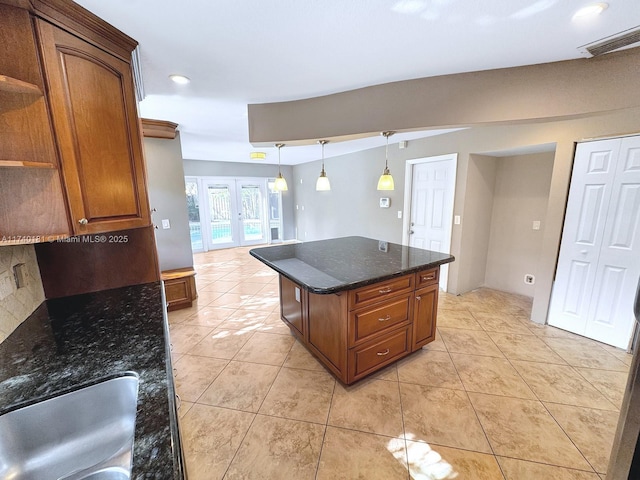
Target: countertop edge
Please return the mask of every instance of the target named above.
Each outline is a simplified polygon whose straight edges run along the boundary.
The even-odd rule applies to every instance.
[[[334,287],[322,288],[314,287],[303,282],[299,279],[291,275],[268,260],[255,253],[253,248],[249,254],[283,276],[301,286],[307,291],[311,293],[323,295],[328,294],[334,294],[359,288],[383,281],[437,267],[455,261],[455,256],[450,256],[449,258],[410,268],[397,271],[391,274],[373,277],[365,280],[350,283]]]

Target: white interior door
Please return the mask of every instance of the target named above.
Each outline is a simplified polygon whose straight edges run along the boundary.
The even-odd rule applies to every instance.
[[[558,263],[549,313],[549,324],[622,348],[627,348],[633,326],[632,304],[640,270],[640,140],[640,136],[581,143],[577,147]]]
[[[410,178],[410,185],[409,194],[405,198],[405,212],[409,212],[409,223],[405,225],[404,243],[414,247],[446,253],[450,253],[451,236],[455,190],[455,183],[457,160],[457,154],[451,154],[442,156],[419,159],[409,161],[406,169]],[[443,265],[440,272],[440,287],[446,292],[448,279],[448,265]]]

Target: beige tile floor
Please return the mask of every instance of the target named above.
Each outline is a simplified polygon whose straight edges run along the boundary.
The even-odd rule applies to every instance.
[[[462,296],[440,294],[437,339],[422,350],[349,388],[339,383],[295,340],[279,317],[277,275],[249,255],[247,247],[195,254],[199,299],[192,308],[169,313],[176,388],[181,398],[180,422],[189,480],[235,479],[300,480],[366,479],[373,480],[452,478],[475,480],[604,480],[631,356],[622,351],[554,328],[537,325],[527,320],[530,307],[528,299],[483,288]]]

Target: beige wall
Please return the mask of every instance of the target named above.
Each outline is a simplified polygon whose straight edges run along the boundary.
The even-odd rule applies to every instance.
[[[491,229],[486,268],[485,286],[499,290],[534,297],[535,285],[524,284],[524,274],[532,274],[538,277],[538,265],[541,251],[549,193],[553,168],[554,152],[495,158],[497,164],[491,221]],[[533,221],[541,221],[540,230],[533,230]]]
[[[33,245],[20,245],[0,247],[0,273],[9,272],[11,281],[12,293],[0,301],[0,343],[6,339],[45,299],[42,283]],[[18,290],[13,281],[13,266],[19,263],[25,263],[29,277],[27,286]]]
[[[469,247],[467,267],[458,273],[458,281],[476,288],[485,284],[487,257],[490,243],[491,225],[498,160],[494,157],[473,154],[469,156],[467,176],[465,191],[466,197],[473,200],[465,209],[462,219],[466,234],[472,237],[473,241]]]

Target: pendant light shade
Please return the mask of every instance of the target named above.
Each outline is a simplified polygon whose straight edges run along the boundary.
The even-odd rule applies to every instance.
[[[396,132],[390,131],[380,133],[386,138],[385,161],[385,168],[382,175],[380,177],[377,186],[377,190],[394,190],[394,182],[393,178],[390,173],[388,166],[388,137],[392,135]]]
[[[318,143],[322,145],[322,167],[320,175],[317,180],[316,185],[316,191],[329,191],[331,190],[329,178],[326,175],[324,167],[324,147],[328,140],[319,140]]]
[[[275,190],[280,191],[287,191],[288,187],[286,181],[281,172],[280,165],[280,151],[284,144],[279,143],[274,145],[278,148],[278,175],[275,181],[274,186]]]

